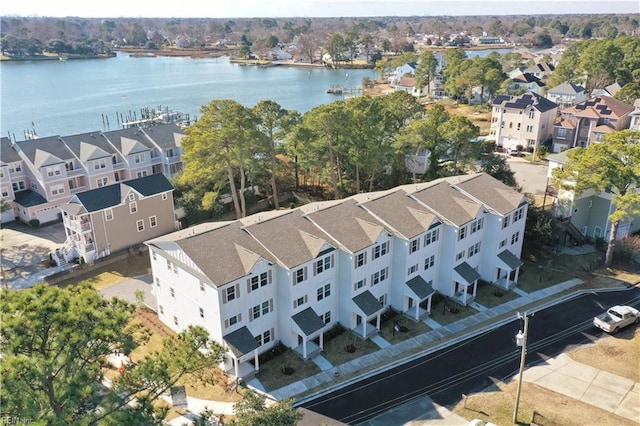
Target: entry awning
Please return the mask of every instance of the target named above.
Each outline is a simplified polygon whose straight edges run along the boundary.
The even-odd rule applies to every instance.
[[[481,278],[481,275],[472,267],[466,262],[464,262],[454,268],[454,270],[467,284],[471,284]]]
[[[380,301],[377,300],[370,291],[367,290],[351,299],[361,311],[368,317],[376,313],[381,310],[383,306]]]
[[[325,323],[320,319],[318,314],[310,307],[296,314],[292,318],[293,320],[307,337],[311,335],[324,327]]]
[[[251,352],[259,347],[258,343],[255,338],[250,332],[246,326],[245,326],[223,337],[223,339],[227,344],[235,356],[239,358],[240,357]]]
[[[511,270],[515,270],[519,267],[523,265],[523,262],[511,252],[507,249],[498,254],[497,256],[500,261]]]
[[[431,295],[435,293],[435,291],[430,283],[427,282],[419,275],[406,282],[406,284],[412,292],[416,295],[419,300],[424,300]]]

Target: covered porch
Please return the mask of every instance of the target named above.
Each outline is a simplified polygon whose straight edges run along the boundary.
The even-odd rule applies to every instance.
[[[371,292],[367,290],[352,298],[353,303],[355,308],[354,312],[356,325],[351,330],[355,335],[363,339],[367,339],[372,336],[377,334],[380,330],[381,322],[381,316],[383,309],[383,304],[373,296]],[[375,326],[369,323],[375,321]]]
[[[519,273],[519,269],[524,263],[509,250],[505,250],[497,255],[496,270],[497,268],[496,280],[493,284],[503,290],[509,290],[515,287],[517,284]]]
[[[477,271],[466,262],[464,262],[454,268],[453,296],[450,297],[457,302],[465,306],[473,302],[477,294],[477,282],[481,277]]]
[[[300,356],[305,360],[311,358],[320,353],[323,349],[323,334],[322,330],[325,323],[313,309],[310,307],[292,316],[294,329],[298,335],[298,346],[293,349],[294,353]],[[317,336],[319,340],[319,345],[313,341]]]
[[[258,343],[255,338],[245,326],[223,337],[223,339],[228,348],[227,352],[228,358],[231,362],[225,362],[225,372],[230,376],[243,379],[245,381],[252,379],[259,370]],[[253,364],[248,361],[253,360]]]
[[[431,281],[428,282],[418,275],[405,283],[407,291],[406,298],[406,310],[402,313],[406,316],[415,321],[420,321],[429,315],[431,311],[431,307],[432,297],[435,292]]]

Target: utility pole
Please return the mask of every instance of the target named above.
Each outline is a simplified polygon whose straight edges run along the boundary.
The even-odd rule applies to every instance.
[[[518,318],[524,319],[524,332],[520,330],[516,336],[516,344],[522,348],[521,352],[521,356],[519,374],[516,396],[515,405],[513,415],[513,424],[517,424],[517,420],[520,398],[522,383],[523,374],[525,366],[526,354],[527,341],[528,333],[528,325],[529,317],[525,311],[524,315],[518,314]]]

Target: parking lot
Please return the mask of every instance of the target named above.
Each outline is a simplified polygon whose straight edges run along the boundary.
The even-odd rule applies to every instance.
[[[548,167],[546,162],[541,164],[533,164],[526,158],[506,156],[507,162],[509,166],[514,173],[518,183],[522,188],[522,192],[537,195],[544,194],[547,184],[547,173]]]
[[[38,228],[33,228],[18,221],[2,224],[0,231],[0,260],[2,267],[3,280],[9,280],[41,271],[49,267],[49,253],[63,244],[66,238],[63,223],[56,223]]]

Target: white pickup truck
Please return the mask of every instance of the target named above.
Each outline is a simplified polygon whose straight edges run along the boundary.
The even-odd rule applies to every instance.
[[[604,313],[593,318],[593,324],[608,333],[614,334],[623,328],[634,323],[640,323],[640,311],[632,307],[628,306],[617,305],[610,308]]]

